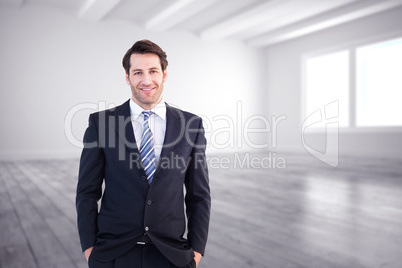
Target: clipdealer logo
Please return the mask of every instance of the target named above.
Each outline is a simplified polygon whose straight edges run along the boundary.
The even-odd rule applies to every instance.
[[[338,166],[339,162],[339,100],[336,100],[319,109],[318,109],[307,117],[303,123],[302,128],[302,142],[303,146],[312,156],[321,161],[333,167]],[[306,137],[305,135],[308,128],[318,125],[320,126],[325,125],[326,136],[325,147],[325,151],[321,152],[309,146],[306,142]]]

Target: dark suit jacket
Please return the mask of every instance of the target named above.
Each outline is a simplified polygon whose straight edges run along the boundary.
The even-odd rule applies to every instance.
[[[193,250],[204,254],[207,239],[211,205],[208,174],[205,156],[206,141],[201,118],[192,114],[167,105],[166,118],[166,131],[164,145],[152,183],[148,184],[141,162],[130,119],[129,100],[116,108],[92,114],[89,118],[89,125],[84,136],[84,148],[81,156],[76,201],[79,234],[83,251],[94,245],[92,253],[95,258],[101,261],[107,261],[117,258],[135,246],[138,239],[146,233],[156,247],[169,261],[178,266],[186,266],[194,257]],[[186,208],[188,234],[186,240],[184,236],[186,227],[185,210]],[[102,197],[100,212],[96,202]],[[103,180],[105,184],[104,192],[102,196],[102,186]],[[186,191],[184,196],[183,185]]]

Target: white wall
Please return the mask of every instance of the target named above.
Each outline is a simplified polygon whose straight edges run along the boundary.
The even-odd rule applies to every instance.
[[[165,98],[167,102],[186,110],[205,116],[212,124],[209,128],[207,137],[220,126],[225,126],[224,121],[214,120],[216,115],[227,115],[234,119],[237,115],[236,110],[240,99],[245,118],[255,114],[265,113],[264,62],[264,54],[263,50],[251,49],[236,41],[205,42],[192,35],[184,33],[152,33],[128,22],[116,21],[107,21],[96,23],[80,20],[70,14],[44,6],[25,5],[19,9],[0,6],[0,33],[1,37],[0,62],[1,77],[0,82],[0,120],[1,124],[0,143],[0,159],[51,157],[79,157],[80,149],[72,145],[65,135],[65,118],[73,108],[84,103],[100,105],[100,109],[113,104],[117,105],[127,100],[130,96],[130,91],[125,82],[121,60],[125,52],[135,41],[146,38],[156,42],[167,52],[169,63],[168,72],[169,76],[165,88]],[[77,140],[82,140],[82,136],[87,124],[88,114],[94,110],[86,109],[75,114],[71,123],[72,131]],[[244,142],[239,146],[217,150],[211,146],[208,151],[247,150]],[[254,143],[263,143],[266,135],[261,134],[254,136]],[[227,139],[228,133],[215,136],[222,143]]]
[[[280,151],[288,151],[307,152],[302,145],[301,87],[302,83],[302,59],[303,55],[344,46],[356,42],[362,42],[384,36],[394,37],[402,35],[402,9],[400,8],[355,21],[291,41],[270,47],[267,51],[268,68],[267,72],[269,115],[287,115],[287,120],[281,122],[278,128],[278,144],[275,150]],[[402,131],[387,131],[383,129],[374,129],[367,131],[346,131],[340,130],[339,139],[339,155],[359,155],[381,157],[402,157],[401,151],[402,147]],[[306,137],[306,141],[311,146],[323,151],[325,147],[326,137],[325,133],[309,133]]]

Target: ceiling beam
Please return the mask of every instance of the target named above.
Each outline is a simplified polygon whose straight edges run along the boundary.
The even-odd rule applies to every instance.
[[[155,15],[145,22],[145,28],[148,29],[156,28],[162,25],[174,16],[179,17],[179,12],[190,4],[196,0],[175,0],[174,2]],[[182,15],[181,13],[180,16]]]
[[[292,0],[271,0],[249,10],[248,10],[240,14],[209,28],[204,30],[199,34],[202,39],[214,40],[224,38],[233,35],[249,28],[260,24],[272,18],[275,14],[272,9]]]
[[[78,14],[80,18],[92,21],[98,22],[102,20],[121,0],[87,0],[80,10]]]
[[[201,1],[193,1],[192,3],[188,2],[184,5],[182,5],[180,9],[176,8],[173,13],[171,9],[170,12],[171,13],[165,12],[167,9],[160,13],[155,16],[145,23],[145,29],[152,29],[160,31],[164,31],[170,29],[174,26],[190,18],[196,14],[211,6],[219,0],[203,0]],[[161,14],[164,13],[164,15]]]
[[[324,13],[349,4],[359,0],[338,0],[334,1],[312,0],[298,0],[300,1],[289,2],[280,6],[271,12],[275,12],[276,16],[270,19],[259,25],[248,29],[237,34],[232,37],[236,39],[239,38],[243,40],[247,40],[287,26]]]
[[[364,1],[359,1],[325,13],[313,17],[269,33],[256,38],[251,39],[246,42],[249,45],[255,47],[264,47],[299,37],[338,25],[383,11],[402,5],[402,0],[368,0]]]

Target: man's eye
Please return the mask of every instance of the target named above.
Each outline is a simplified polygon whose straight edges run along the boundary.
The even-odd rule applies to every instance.
[[[142,73],[140,72],[135,72],[134,75],[138,75]]]
[[[156,70],[152,70],[151,73],[157,73],[157,71]]]

